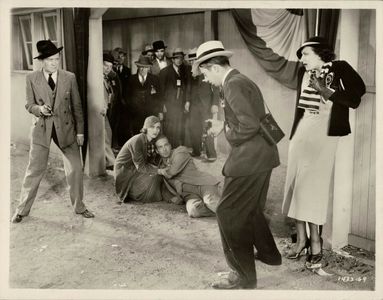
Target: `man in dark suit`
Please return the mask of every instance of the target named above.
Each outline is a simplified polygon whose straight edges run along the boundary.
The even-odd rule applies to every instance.
[[[197,157],[201,156],[201,150],[205,151],[207,161],[215,161],[217,157],[214,144],[214,136],[207,134],[208,120],[213,118],[217,119],[218,109],[218,92],[215,93],[212,85],[204,81],[204,76],[200,74],[192,74],[190,79],[189,90],[187,94],[187,102],[190,102],[189,129],[191,139],[191,143],[193,151],[191,155]],[[195,48],[190,51],[186,60],[192,65],[192,64],[197,58],[196,54],[197,48]],[[204,144],[204,149],[202,149],[202,144]]]
[[[223,103],[225,116],[225,135],[232,148],[223,169],[225,179],[222,197],[218,205],[216,213],[224,252],[227,262],[232,271],[212,285],[214,288],[223,289],[256,288],[257,280],[254,259],[254,246],[258,251],[258,258],[266,263],[273,265],[281,264],[281,257],[267,223],[263,212],[272,169],[279,165],[278,147],[269,145],[259,132],[260,126],[260,121],[265,114],[263,98],[258,86],[247,77],[230,67],[229,58],[233,53],[225,50],[223,44],[219,41],[210,41],[200,45],[197,51],[197,59],[193,65],[194,71],[200,71],[211,84],[222,88],[224,99]]]
[[[129,92],[127,98],[127,105],[129,112],[129,118],[131,126],[132,134],[133,135],[139,134],[146,117],[153,115],[160,117],[162,117],[161,111],[161,100],[159,94],[160,87],[158,77],[149,73],[152,64],[149,57],[141,55],[135,63],[138,69],[136,74],[132,75],[128,83],[129,85]]]
[[[153,42],[153,48],[155,56],[153,63],[152,70],[151,68],[151,73],[155,75],[159,75],[160,71],[166,67],[167,66],[171,65],[172,61],[168,58],[167,59],[165,50],[167,47],[162,40],[158,40],[158,41]]]
[[[164,131],[173,147],[177,147],[184,144],[185,117],[185,113],[189,111],[190,104],[186,98],[190,75],[190,70],[184,63],[184,53],[181,48],[177,48],[173,51],[172,60],[172,64],[161,70],[159,78],[160,80],[161,95],[164,106],[165,118]]]
[[[50,145],[52,139],[62,152],[63,156],[65,172],[72,204],[76,213],[88,218],[94,217],[93,213],[87,210],[83,202],[83,180],[82,163],[80,157],[79,146],[83,146],[84,138],[84,121],[80,96],[78,90],[76,79],[73,73],[58,69],[60,61],[60,52],[63,47],[58,48],[49,40],[43,40],[36,43],[39,56],[35,57],[42,62],[42,69],[27,75],[26,80],[26,92],[27,102],[25,106],[29,113],[34,115],[28,165],[22,186],[20,202],[12,219],[12,223],[19,223],[29,213],[36,196],[41,180],[47,167]]]
[[[113,71],[110,72],[108,77],[109,77],[111,82],[115,79],[115,86],[113,86],[114,94],[113,107],[111,111],[111,119],[113,120],[111,123],[113,135],[112,145],[114,149],[118,149],[122,147],[127,140],[131,137],[129,134],[126,134],[126,130],[129,126],[129,122],[127,117],[128,113],[126,106],[126,101],[129,88],[128,82],[131,75],[131,71],[129,67],[126,66],[126,51],[120,47],[116,47],[111,53],[113,55],[114,61]],[[117,73],[118,77],[118,80],[114,78]]]
[[[152,46],[153,45],[146,45],[144,49],[141,54],[148,57],[151,62],[153,63],[155,59],[155,55],[154,50]]]

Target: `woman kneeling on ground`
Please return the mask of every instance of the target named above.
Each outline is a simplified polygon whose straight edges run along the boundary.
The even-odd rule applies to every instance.
[[[160,120],[155,116],[146,117],[141,133],[134,136],[126,142],[117,156],[114,167],[115,189],[120,201],[125,202],[132,200],[144,202],[162,201],[161,190],[162,177],[158,174],[159,170],[157,166],[159,161],[159,157],[155,150],[154,141],[160,131]]]

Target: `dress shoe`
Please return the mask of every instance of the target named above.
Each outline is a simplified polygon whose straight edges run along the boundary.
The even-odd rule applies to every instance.
[[[218,273],[219,279],[211,284],[211,286],[215,289],[252,289],[256,288],[256,282],[251,283],[246,280],[241,279],[237,272],[233,272],[235,271],[232,271],[228,272],[224,272]]]
[[[290,249],[286,255],[286,258],[291,259],[299,259],[301,255],[302,256],[307,254],[307,249],[308,248],[304,247],[302,248],[298,251],[294,250],[295,249]]]
[[[12,223],[20,223],[22,221],[23,217],[22,215],[16,214],[12,217]]]
[[[85,218],[94,218],[95,216],[94,214],[87,209],[85,209],[85,211],[81,213],[78,214],[80,214]]]

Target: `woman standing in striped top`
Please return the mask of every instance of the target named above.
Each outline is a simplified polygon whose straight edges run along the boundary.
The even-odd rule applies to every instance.
[[[322,245],[318,226],[325,224],[329,199],[332,191],[334,161],[339,137],[350,133],[349,114],[349,108],[357,108],[365,91],[365,86],[363,81],[355,70],[346,61],[334,61],[335,55],[325,39],[318,37],[312,37],[304,43],[297,51],[297,55],[303,65],[298,74],[297,100],[294,120],[290,138],[289,152],[283,205],[282,210],[287,216],[296,220],[297,241],[286,257],[292,259],[298,259],[310,247],[311,251],[307,258],[308,267],[319,263],[322,258]],[[306,230],[306,222],[310,231],[310,239],[309,244]]]

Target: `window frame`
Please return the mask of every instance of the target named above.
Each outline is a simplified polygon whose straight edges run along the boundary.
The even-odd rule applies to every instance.
[[[18,16],[18,20],[20,28],[22,40],[22,44],[24,52],[26,59],[26,63],[29,71],[33,69],[33,22],[33,18],[32,14],[28,14],[30,15],[20,15]],[[22,20],[29,20],[30,24],[30,28],[31,32],[30,33],[31,37],[31,41],[26,41],[26,35],[25,28],[24,28]],[[31,44],[31,56],[29,55],[28,44]]]
[[[16,23],[18,28],[15,28],[15,33],[20,41],[13,45],[14,56],[12,64],[12,71],[19,72],[25,72],[32,71],[40,66],[39,62],[32,58],[38,54],[34,46],[39,40],[46,39],[50,39],[57,47],[61,46],[63,42],[62,35],[61,13],[62,9],[60,8],[45,8],[41,9],[27,8],[15,9],[12,13],[12,17]],[[49,36],[48,23],[46,17],[56,16],[55,21],[56,39],[54,40]],[[31,26],[31,41],[26,42],[26,34],[24,26],[22,23],[22,19],[29,19]],[[32,44],[32,49],[31,56],[28,55],[28,45]]]

